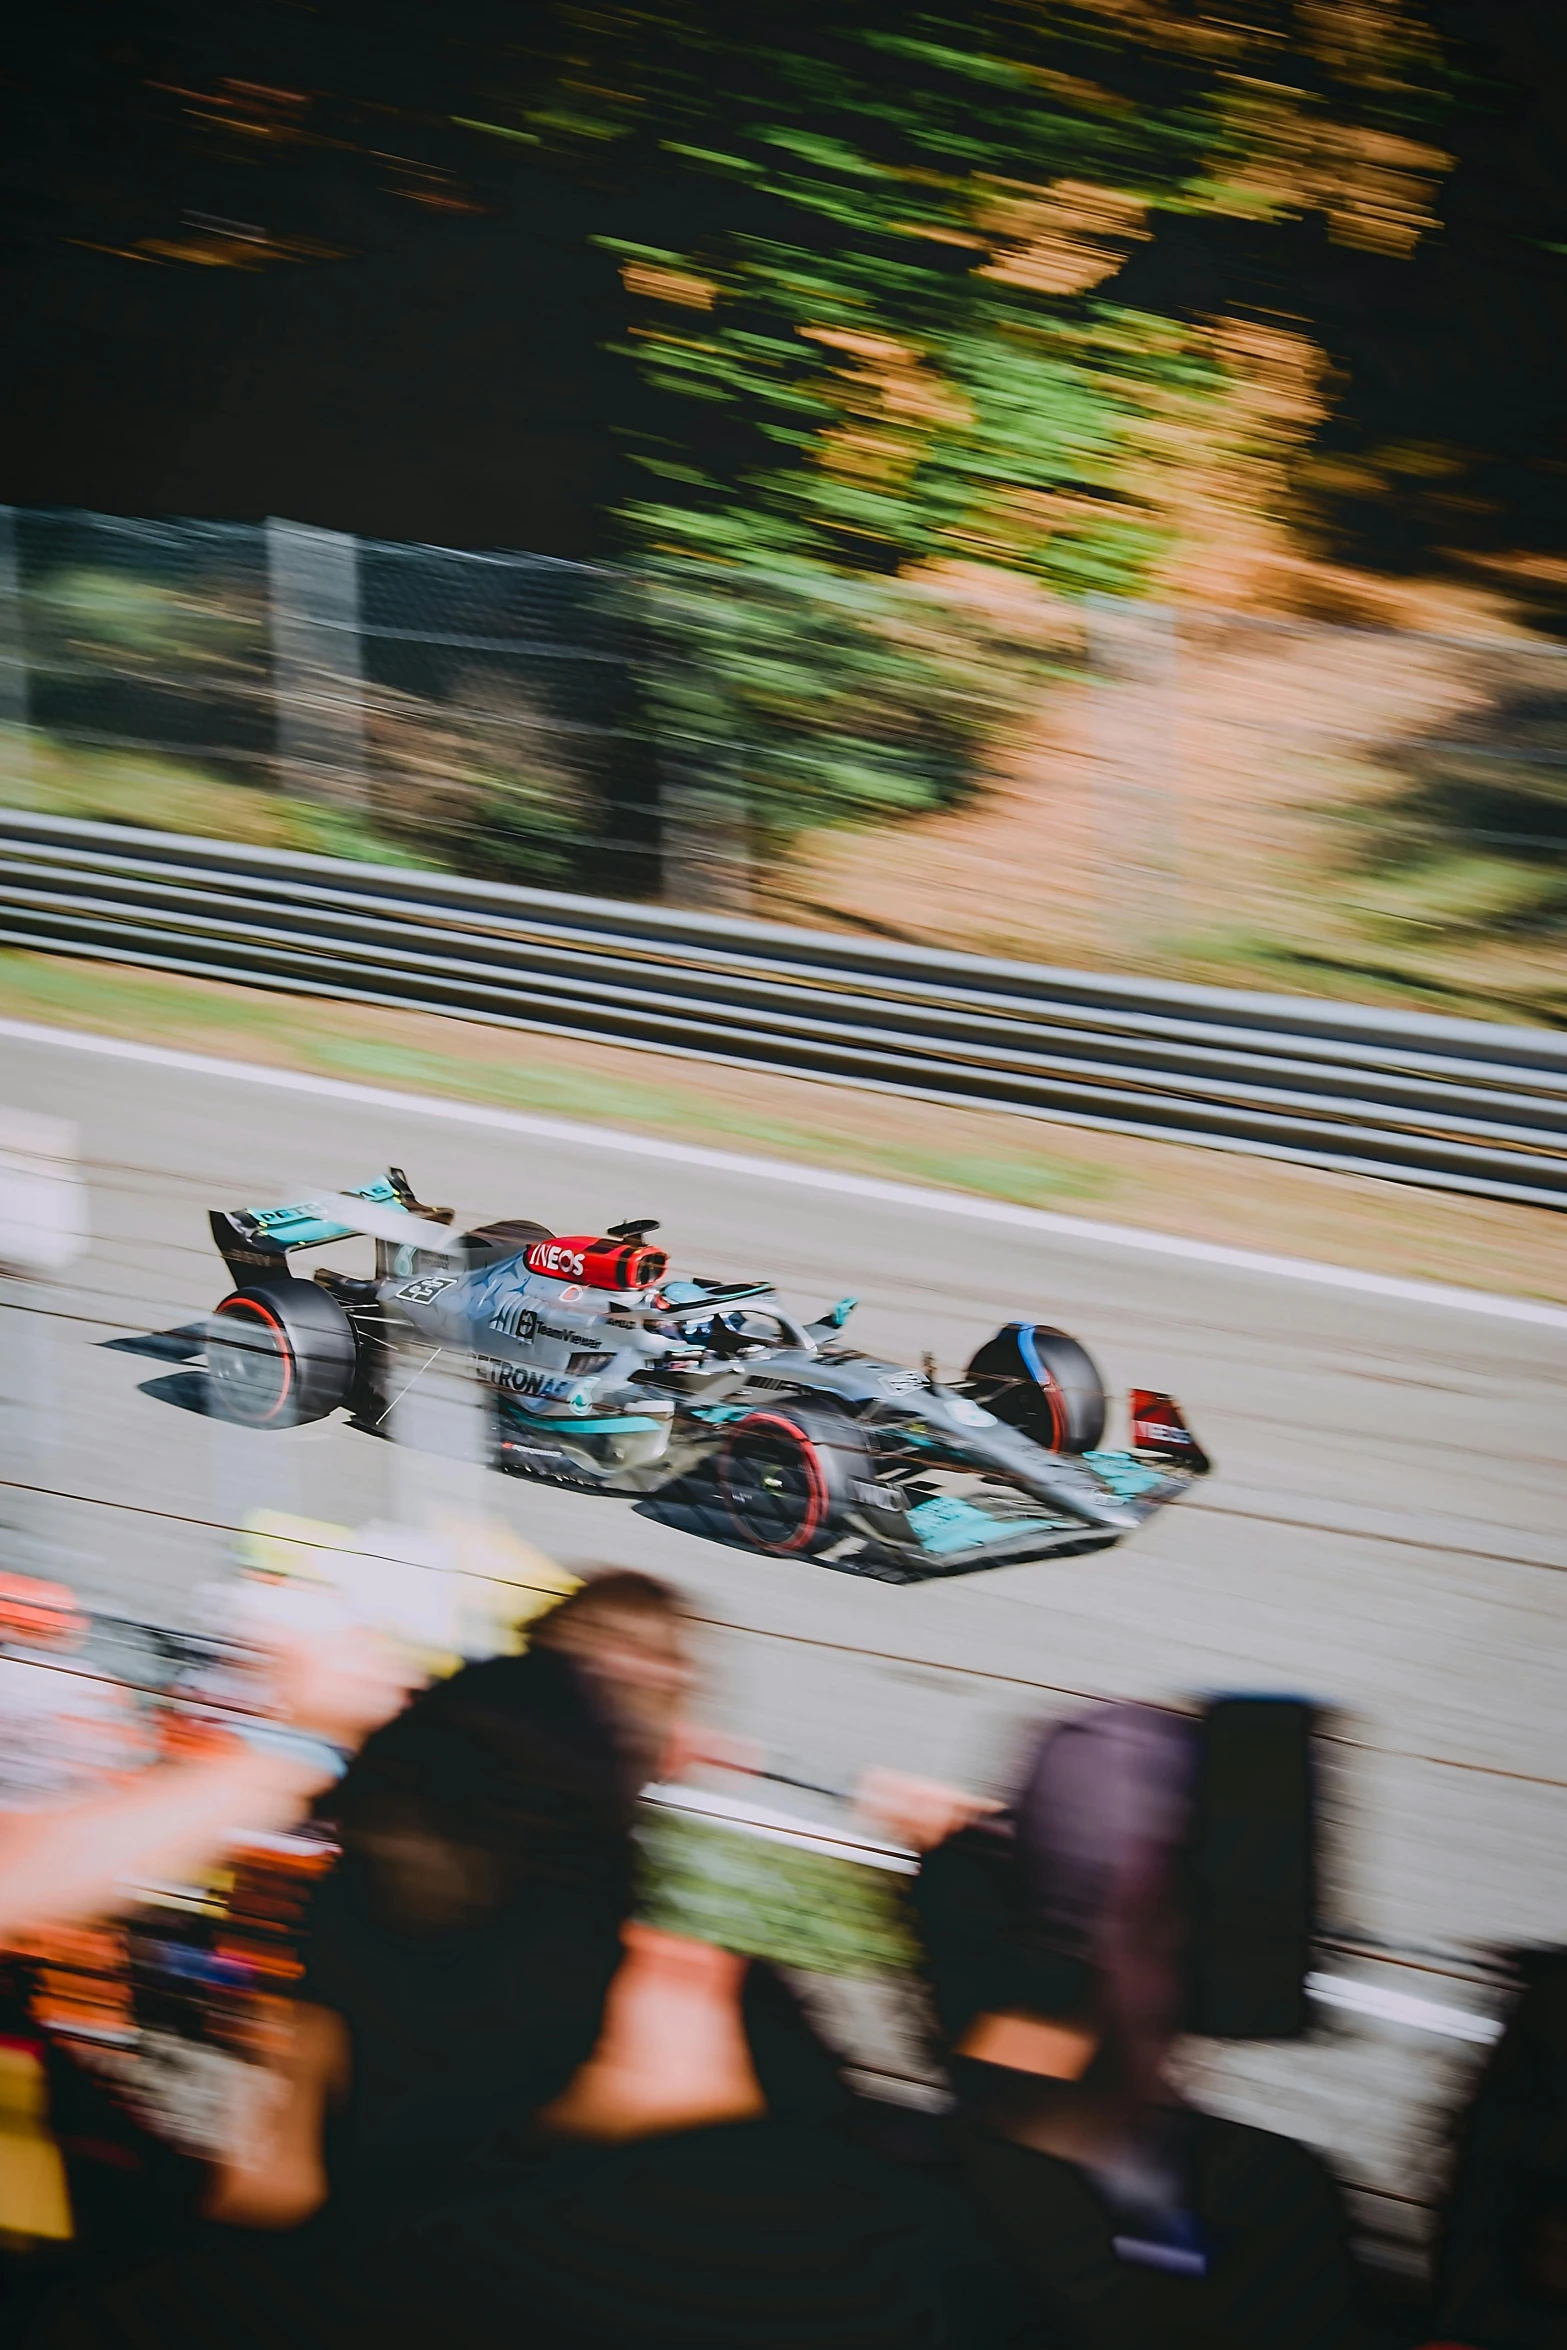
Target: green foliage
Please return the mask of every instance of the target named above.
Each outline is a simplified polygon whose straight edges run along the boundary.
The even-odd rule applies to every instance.
[[[980,745],[994,734],[1008,696],[1018,701],[1030,654],[1001,633],[952,610],[920,582],[848,575],[783,552],[761,560],[751,544],[726,563],[714,552],[699,562],[682,553],[649,556],[637,573],[649,649],[643,681],[665,761],[693,778],[743,775],[750,818],[767,843],[785,844],[801,823],[881,822],[933,808],[960,791]],[[709,551],[722,544],[721,520],[703,535]]]
[[[576,860],[593,834],[596,816],[580,778],[570,772],[542,712],[521,692],[504,693],[479,676],[468,676],[449,703],[429,701],[382,686],[365,689],[370,809],[378,830],[398,844],[400,856],[498,880],[537,885],[570,884]]]
[[[1390,927],[1444,935],[1450,941],[1479,937],[1556,940],[1567,934],[1567,691],[1515,683],[1429,741],[1416,738],[1399,748],[1399,786],[1371,807],[1363,818],[1360,863],[1379,880],[1379,908]]]
[[[1166,107],[1149,111],[1066,68],[1105,63],[1091,20],[1002,7],[957,22],[929,9],[820,6],[744,13],[701,8],[573,18],[591,52],[572,79],[596,92],[601,138],[624,143],[616,191],[639,194],[638,236],[607,232],[637,307],[629,344],[659,404],[642,429],[640,455],[664,492],[629,515],[636,538],[664,545],[675,507],[703,554],[704,520],[723,513],[728,558],[770,564],[782,553],[851,573],[897,571],[967,548],[966,533],[1009,488],[1034,497],[1062,491],[1106,506],[1102,524],[1085,511],[1070,529],[1037,530],[1014,548],[1023,568],[1075,585],[1086,541],[1096,584],[1133,585],[1144,546],[1115,509],[1116,450],[1126,421],[1125,371],[1103,363],[1115,345],[1146,375],[1170,356],[1160,325],[1076,296],[1051,302],[994,267],[1007,214],[1062,180],[1101,184],[1130,227],[1141,205],[1175,195],[1203,158],[1203,130],[1175,70]],[[648,244],[649,215],[675,233]]]
[[[928,14],[816,8],[735,19],[699,11],[593,19],[599,131],[628,144],[621,185],[658,183],[673,228],[694,190],[704,225],[665,245],[608,233],[639,311],[630,347],[656,400],[637,440],[650,491],[625,516],[649,586],[650,687],[666,751],[690,768],[738,765],[755,823],[779,842],[806,825],[916,813],[958,795],[1022,682],[1016,647],[981,646],[955,615],[944,630],[929,595],[899,577],[945,558],[1025,554],[1024,568],[1077,585],[1129,586],[1149,535],[1111,504],[1052,534],[1017,528],[1007,494],[1111,486],[1118,405],[1082,363],[1094,322],[1038,320],[976,274],[975,175],[1039,172],[1117,143],[1117,126],[1099,111],[1072,136],[1020,59]]]
[[[366,862],[423,865],[438,861],[400,840],[394,828],[379,826],[372,815],[257,788],[214,773],[202,764],[153,752],[104,749],[57,740],[36,729],[25,737],[0,731],[0,792],[8,805],[75,818]]]
[[[647,1806],[639,1822],[639,1915],[662,1931],[781,1964],[841,1977],[870,1978],[909,1971],[919,1960],[898,1878],[870,1866],[755,1836],[720,1823]]]
[[[120,672],[141,673],[165,667],[227,667],[245,661],[256,633],[256,616],[201,590],[171,587],[122,569],[78,567],[52,572],[28,592],[28,660],[34,672],[65,677]]]
[[[1169,532],[1147,489],[1148,420],[1223,389],[1184,326],[1102,292],[1160,211],[1221,210],[1272,221],[1325,201],[1300,164],[1347,114],[1384,132],[1403,121],[1425,34],[1392,0],[1374,21],[1352,3],[1275,11],[1116,7],[1113,0],[999,0],[960,15],[903,0],[767,0],[741,11],[705,0],[631,7],[563,5],[559,78],[521,119],[551,158],[592,184],[630,297],[625,344],[646,392],[630,434],[647,486],[622,519],[648,574],[655,700],[685,759],[722,744],[739,759],[758,819],[776,838],[821,822],[872,820],[952,799],[984,760],[991,706],[1013,707],[1021,681],[1010,647],[987,684],[972,641],[945,659],[931,627],[904,628],[901,584],[976,564],[1004,568],[1060,595],[1137,593]]]

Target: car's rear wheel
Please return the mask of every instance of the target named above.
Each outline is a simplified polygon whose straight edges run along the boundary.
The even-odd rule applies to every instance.
[[[287,1428],[323,1418],[346,1402],[355,1379],[356,1347],[352,1325],[340,1304],[315,1283],[288,1278],[237,1290],[221,1301],[210,1318],[206,1348],[210,1405],[216,1415],[251,1428]]]
[[[1055,1453],[1075,1454],[1093,1450],[1104,1438],[1106,1399],[1102,1374],[1085,1348],[1067,1333],[1042,1325],[1015,1323],[1006,1327],[979,1349],[968,1366],[969,1393],[995,1415]]]
[[[818,1406],[798,1406],[782,1403],[748,1413],[730,1432],[718,1464],[718,1484],[731,1521],[752,1547],[774,1556],[809,1555],[828,1546],[845,1532],[854,1483],[871,1478],[870,1456],[858,1426],[843,1413]]]

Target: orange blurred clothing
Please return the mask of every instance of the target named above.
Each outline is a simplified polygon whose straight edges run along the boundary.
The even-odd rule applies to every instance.
[[[37,1972],[30,2007],[33,2020],[44,2032],[117,2037],[130,2034],[133,2024],[129,1962],[125,1933],[113,1924],[63,1925],[14,1936],[11,1947],[18,1955],[36,1962]]]
[[[254,1679],[247,1668],[246,1702],[261,1707],[252,1729],[235,1717],[233,1728],[176,1704],[145,1713],[135,1692],[69,1658],[86,1622],[66,1588],[13,1577],[0,1579],[0,1647],[0,1950],[21,1933],[116,1913],[139,1884],[201,1876],[226,1859],[238,1827],[264,1832],[290,1827],[341,1768],[340,1755],[398,1710],[413,1684],[413,1667],[381,1633],[338,1621],[281,1624],[257,1642]],[[42,1653],[43,1639],[62,1653]]]

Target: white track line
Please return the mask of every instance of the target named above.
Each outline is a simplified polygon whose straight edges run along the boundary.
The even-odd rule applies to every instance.
[[[506,1110],[9,1019],[0,1019],[0,1037],[62,1051],[86,1052],[212,1079],[255,1085],[353,1104],[691,1166],[937,1214],[1054,1235],[1081,1244],[1111,1247],[1435,1307],[1567,1330],[1567,1308],[1527,1299],[1414,1280],[1190,1239],[978,1197],[721,1150],[550,1117]]]

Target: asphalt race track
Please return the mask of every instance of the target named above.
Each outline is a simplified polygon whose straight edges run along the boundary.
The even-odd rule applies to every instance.
[[[1511,1942],[1567,1939],[1567,1760],[1561,1731],[1567,1503],[1562,1401],[1567,1329],[1258,1274],[691,1165],[671,1164],[368,1104],[0,1037],[0,1103],[76,1120],[92,1194],[93,1247],[61,1283],[8,1288],[6,1510],[13,1559],[59,1575],[104,1610],[172,1621],[192,1586],[224,1570],[229,1529],[262,1504],[343,1522],[416,1518],[430,1496],[466,1491],[563,1561],[637,1564],[677,1581],[706,1625],[710,1718],[760,1740],[777,1768],[837,1786],[873,1762],[994,1785],[1028,1724],[1093,1698],[1271,1690],[1308,1694],[1328,1708],[1329,1912],[1337,1972],[1459,2010],[1495,2008],[1485,1954]],[[113,1345],[193,1322],[227,1287],[204,1212],[364,1181],[393,1160],[463,1221],[526,1214],[567,1232],[654,1214],[679,1269],[773,1276],[810,1311],[853,1292],[857,1341],[915,1364],[927,1348],[950,1375],[998,1322],[1023,1311],[1081,1336],[1121,1391],[1134,1381],[1177,1393],[1218,1466],[1206,1489],[1112,1552],[903,1588],[749,1554],[611,1500],[527,1485],[329,1423],[279,1436],[250,1435],[204,1416],[201,1366]],[[1416,2233],[1438,2124],[1477,2048],[1447,2033],[1326,2011],[1315,2039],[1294,2048],[1191,2052],[1194,2083],[1230,2110],[1313,2136],[1368,2193],[1367,2223],[1387,2237]],[[1541,1248],[1562,1246],[1560,1223],[1541,1212]]]

